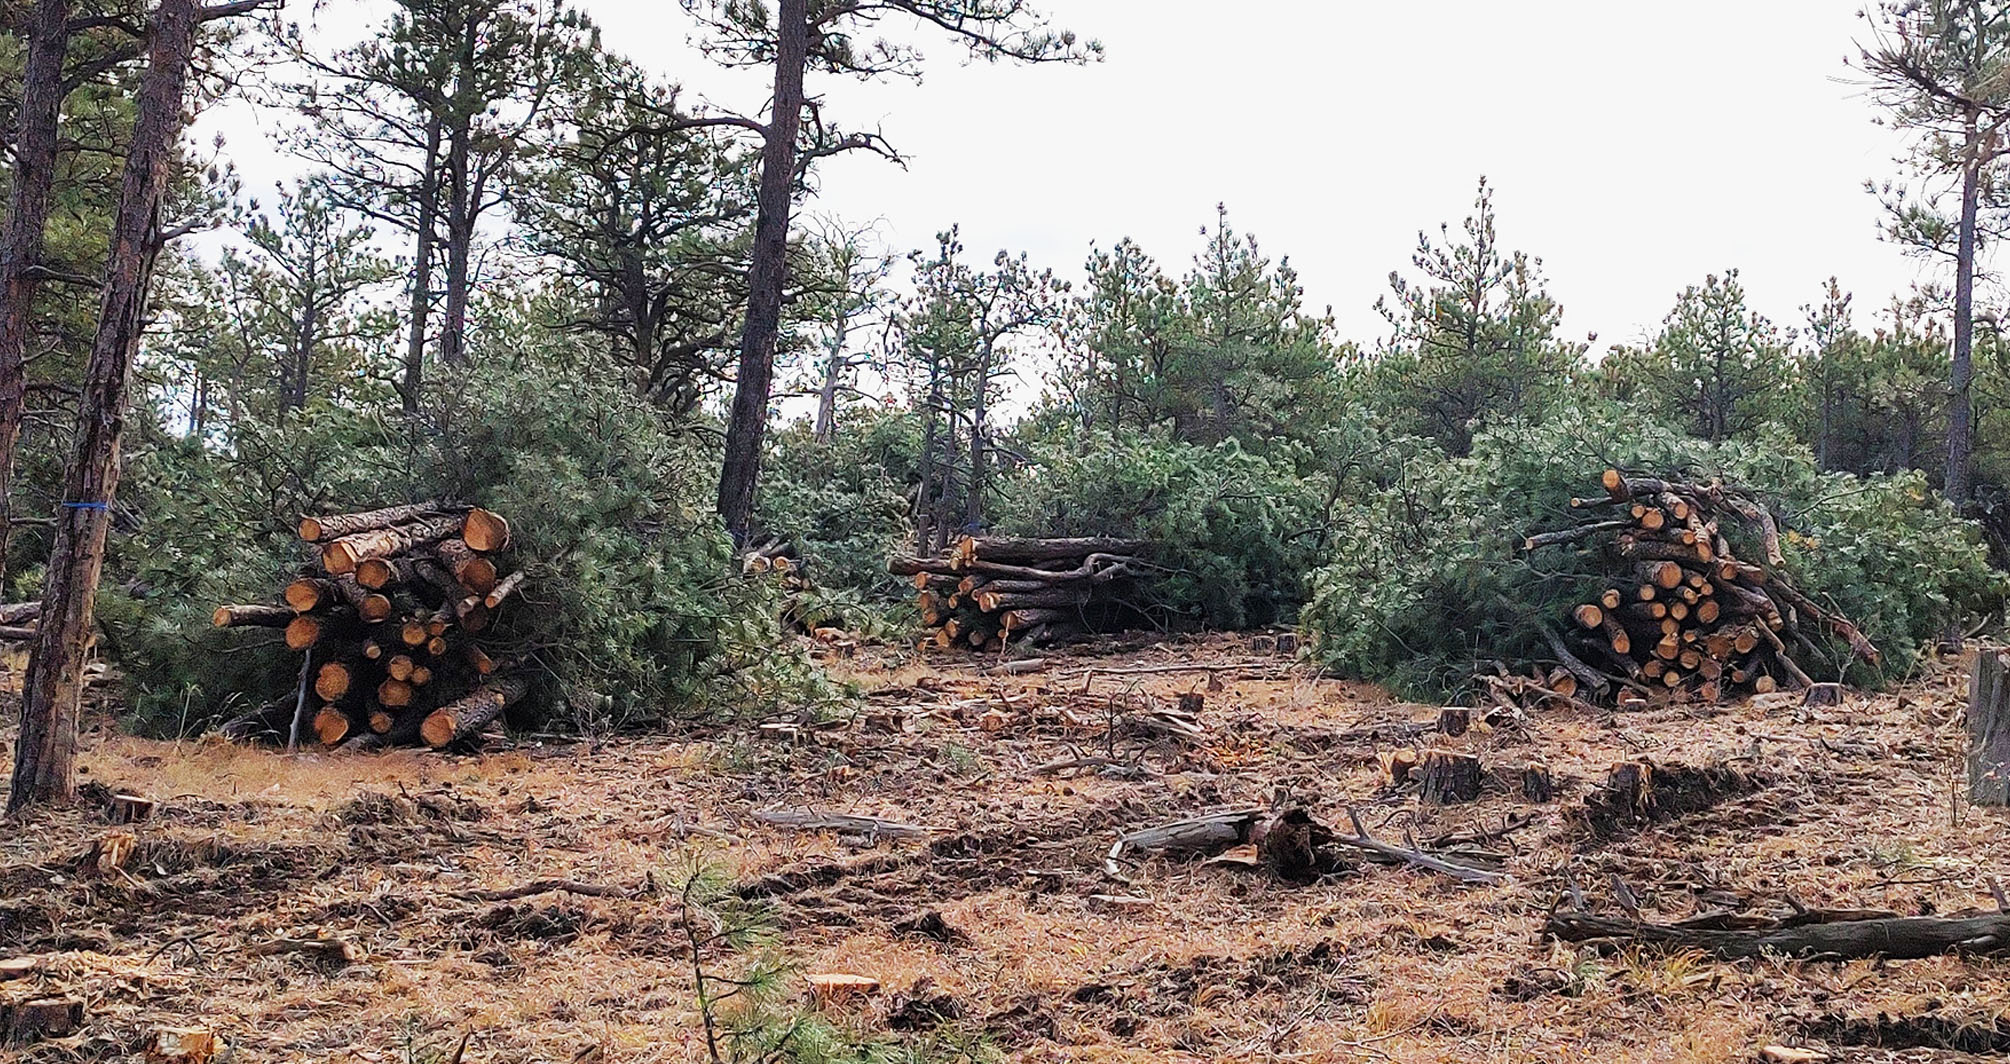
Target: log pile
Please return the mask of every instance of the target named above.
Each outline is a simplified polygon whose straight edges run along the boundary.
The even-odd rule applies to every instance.
[[[229,738],[275,737],[288,742],[310,739],[325,746],[364,750],[403,745],[445,746],[477,736],[525,693],[525,682],[492,657],[482,640],[500,610],[522,589],[525,573],[501,573],[495,558],[509,546],[509,523],[500,515],[479,508],[427,502],[364,512],[301,518],[297,532],[314,558],[281,590],[281,604],[219,605],[212,616],[214,626],[280,629],[287,647],[304,653],[298,690],[222,727]]]
[[[0,643],[31,643],[36,638],[41,608],[40,601],[0,604]]]
[[[1145,572],[1139,556],[1149,547],[1144,541],[1112,538],[1035,538],[965,537],[943,555],[934,557],[901,556],[889,561],[889,572],[913,578],[923,625],[933,630],[928,642],[939,648],[998,650],[1006,646],[1042,646],[1090,631],[1108,630],[1122,623],[1129,584]]]
[[[1526,537],[1526,552],[1569,546],[1579,551],[1579,562],[1607,575],[1607,585],[1591,600],[1574,603],[1543,632],[1559,666],[1535,678],[1490,678],[1496,699],[1509,692],[1541,698],[1603,700],[1615,694],[1622,704],[1643,699],[1713,702],[1737,693],[1764,694],[1779,689],[1803,690],[1816,686],[1801,662],[1816,660],[1816,636],[1834,637],[1868,662],[1877,662],[1879,652],[1849,620],[1826,610],[1794,587],[1783,571],[1778,524],[1761,502],[1716,480],[1704,483],[1633,476],[1612,468],[1601,475],[1602,497],[1570,499],[1572,508],[1589,515],[1575,526]],[[1724,531],[1741,522],[1760,546],[1762,560],[1738,558]]]

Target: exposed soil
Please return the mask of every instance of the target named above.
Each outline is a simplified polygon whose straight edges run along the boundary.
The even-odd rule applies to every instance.
[[[1575,888],[1593,908],[1613,912],[1618,880],[1650,920],[1801,905],[1921,913],[1993,907],[1988,879],[2010,880],[2010,816],[1964,805],[1957,677],[1943,671],[1905,691],[1813,710],[1791,701],[1615,714],[1552,710],[1448,739],[1431,731],[1437,712],[1251,654],[1242,638],[1222,637],[1077,651],[1035,675],[986,675],[975,658],[916,662],[889,651],[831,663],[868,690],[857,719],[834,726],[749,727],[694,738],[494,746],[483,756],[283,754],[211,742],[157,743],[101,731],[87,737],[85,801],[0,827],[0,957],[36,955],[40,970],[0,986],[7,999],[70,992],[86,1001],[79,1033],[8,1050],[29,1061],[132,1060],[156,1026],[212,1025],[237,1046],[237,1061],[442,1060],[468,1031],[467,1062],[566,1061],[597,1046],[608,1062],[702,1059],[676,888],[696,863],[719,869],[767,913],[803,970],[871,975],[882,991],[832,1011],[862,1031],[973,1033],[1015,1060],[1745,1061],[1770,1044],[1815,1049],[1838,1061],[1998,1059],[2010,1046],[2010,959],[1737,963],[1556,944],[1541,938],[1543,915]],[[1391,841],[1492,853],[1507,881],[1473,888],[1418,869],[1369,864],[1297,885],[1255,868],[1159,858],[1104,868],[1120,832],[1220,809],[1288,804]],[[1385,775],[1381,754],[1434,743],[1480,756],[1491,774],[1479,801],[1430,807]],[[783,810],[877,817],[926,830],[798,830],[756,816]],[[111,825],[105,800],[127,789],[161,802],[151,821]],[[1559,797],[1541,805],[1522,798],[1517,771],[1533,761],[1551,767]],[[1651,798],[1606,788],[1615,764],[1651,763]],[[1198,737],[1158,719],[1184,692],[1203,695]],[[342,938],[362,954],[351,963],[322,950],[264,951],[277,941]],[[93,856],[117,832],[131,832],[131,854],[103,871]],[[543,879],[596,889],[498,896]]]

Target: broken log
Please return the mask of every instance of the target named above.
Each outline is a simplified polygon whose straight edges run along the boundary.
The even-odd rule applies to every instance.
[[[497,572],[493,562],[475,553],[464,540],[457,538],[443,538],[432,547],[434,554],[463,589],[475,595],[485,595],[497,586]]]
[[[421,728],[421,738],[430,746],[438,748],[477,734],[524,694],[527,685],[520,677],[495,678],[471,693],[434,711],[425,718]]]
[[[1864,958],[1917,959],[1951,953],[2010,953],[2010,913],[1965,917],[1900,917],[1893,914],[1807,910],[1772,920],[1758,919],[1755,926],[1724,926],[1740,920],[1716,914],[1669,925],[1565,911],[1550,913],[1545,929],[1551,936],[1564,941],[1647,945],[1674,950],[1696,950],[1724,960],[1773,955],[1829,961]]]
[[[322,566],[334,575],[352,574],[361,561],[406,553],[414,548],[458,534],[464,521],[460,516],[449,515],[423,518],[410,523],[360,532],[332,540],[322,548]]]
[[[226,605],[215,608],[212,618],[213,626],[219,628],[244,626],[285,628],[296,618],[294,613],[289,607],[266,605]]]
[[[298,535],[303,540],[314,542],[351,535],[447,514],[451,509],[436,501],[428,501],[356,513],[301,517],[298,526]]]

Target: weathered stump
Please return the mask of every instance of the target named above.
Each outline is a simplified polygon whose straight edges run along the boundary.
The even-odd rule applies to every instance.
[[[1448,736],[1456,737],[1464,735],[1471,727],[1472,710],[1464,707],[1443,707],[1441,711],[1438,724],[1440,732]]]
[[[1977,653],[1971,679],[1971,695],[1967,713],[1967,727],[1970,740],[1969,773],[1972,803],[1988,806],[2010,806],[2010,666],[2003,648],[1983,647]]]
[[[1807,689],[1803,701],[1805,706],[1818,707],[1836,706],[1841,704],[1843,691],[1840,683],[1815,683]]]
[[[1555,785],[1552,773],[1549,766],[1537,763],[1524,766],[1520,773],[1520,782],[1523,795],[1529,801],[1539,803],[1551,802],[1555,796]]]
[[[1426,803],[1449,804],[1474,800],[1479,797],[1483,782],[1483,771],[1479,757],[1445,750],[1425,751],[1416,773],[1420,780],[1421,796]]]

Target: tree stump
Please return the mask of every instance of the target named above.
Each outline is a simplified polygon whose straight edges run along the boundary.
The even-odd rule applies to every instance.
[[[1824,707],[1841,705],[1842,699],[1842,685],[1837,683],[1817,683],[1810,686],[1806,692],[1803,704],[1812,707]]]
[[[2001,807],[2010,805],[2010,667],[2003,648],[1984,647],[1978,651],[1971,677],[1971,696],[1967,712],[1967,727],[1970,740],[1969,773],[1972,803],[1979,805]]]
[[[1296,634],[1290,633],[1283,633],[1276,636],[1274,643],[1276,653],[1281,656],[1296,656],[1298,649],[1298,638]]]
[[[1644,820],[1652,816],[1656,806],[1653,782],[1654,769],[1652,763],[1644,761],[1623,762],[1611,770],[1605,784],[1609,797],[1609,806],[1616,810],[1623,810],[1631,819]]]
[[[1475,756],[1444,750],[1426,751],[1416,772],[1420,780],[1422,800],[1436,804],[1450,804],[1474,800],[1480,796],[1483,780],[1483,770],[1479,759]]]
[[[1274,637],[1266,635],[1254,635],[1249,638],[1248,645],[1250,653],[1254,655],[1262,655],[1267,656],[1276,653],[1276,641]]]
[[[4,1015],[4,1041],[8,1044],[17,1044],[48,1038],[61,1038],[74,1032],[83,1022],[84,1004],[77,998],[62,997],[39,999],[17,1002],[0,1010]]]
[[[1473,710],[1462,707],[1443,707],[1441,711],[1438,725],[1440,732],[1448,736],[1456,737],[1464,735],[1470,728]]]
[[[1551,802],[1555,796],[1555,785],[1552,773],[1549,766],[1537,763],[1524,766],[1520,774],[1520,782],[1523,795],[1529,801],[1539,803]]]
[[[1303,808],[1291,808],[1279,814],[1263,827],[1258,848],[1263,861],[1279,878],[1294,882],[1304,882],[1316,878],[1318,874],[1313,842],[1313,821]]]

